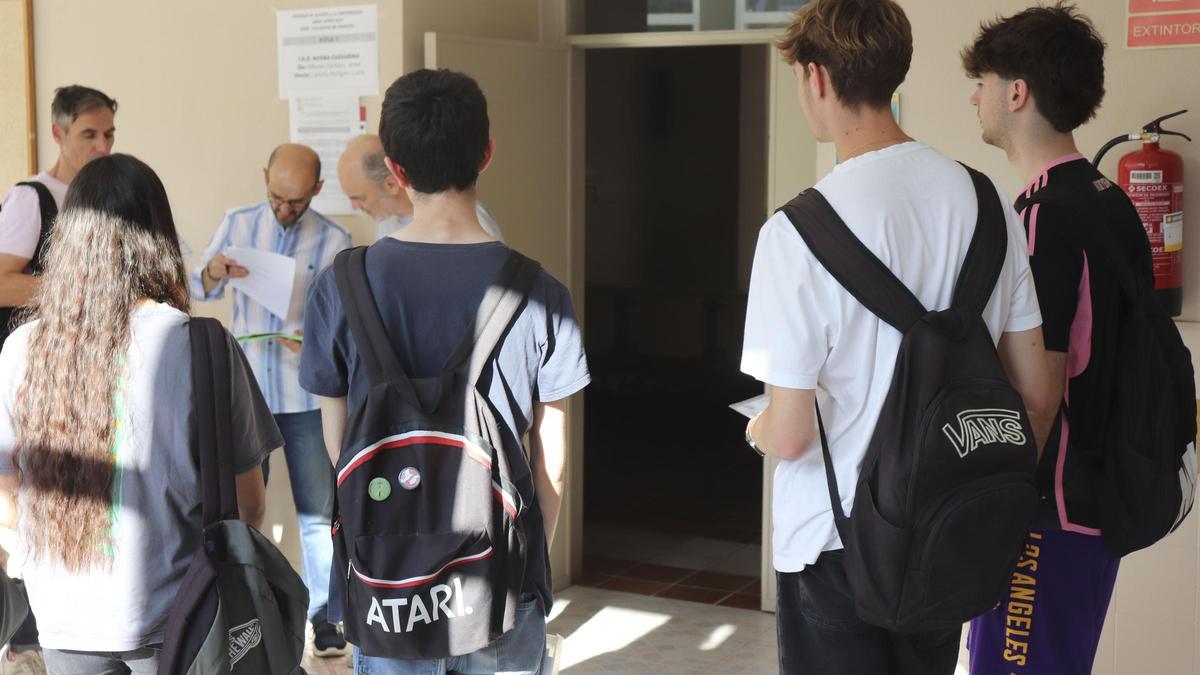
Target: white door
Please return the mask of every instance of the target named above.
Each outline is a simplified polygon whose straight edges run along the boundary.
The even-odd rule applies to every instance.
[[[487,98],[491,134],[497,145],[494,160],[478,182],[479,199],[495,217],[508,245],[540,262],[547,271],[570,287],[577,305],[582,304],[581,270],[571,270],[569,251],[573,239],[569,209],[572,171],[568,154],[572,129],[569,118],[568,91],[570,66],[568,47],[526,42],[425,33],[425,67],[444,68],[466,73],[478,81]],[[582,501],[577,493],[583,488],[581,434],[582,404],[577,395],[568,409],[568,438],[570,442],[567,488],[551,553],[552,571],[556,589],[570,584],[572,544],[580,540]]]

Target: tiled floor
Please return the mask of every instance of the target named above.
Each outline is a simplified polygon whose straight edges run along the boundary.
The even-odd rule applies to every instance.
[[[715,604],[746,609],[760,609],[760,582],[758,576],[748,576],[607,558],[584,558],[584,575],[574,580],[577,585],[708,604]]]
[[[655,597],[576,585],[558,593],[547,631],[565,637],[560,672],[575,675],[645,674],[666,675],[733,673],[777,673],[777,652],[774,614],[722,606],[706,606],[659,596]],[[347,675],[351,672],[350,659],[318,659],[309,657],[303,666],[314,675]],[[964,649],[956,675],[966,675],[966,657]]]

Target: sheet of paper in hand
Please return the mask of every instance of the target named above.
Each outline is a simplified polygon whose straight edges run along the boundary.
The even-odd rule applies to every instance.
[[[295,277],[295,260],[290,257],[275,253],[240,247],[229,247],[224,254],[249,271],[248,276],[229,280],[229,285],[242,292],[286,322],[291,302]]]

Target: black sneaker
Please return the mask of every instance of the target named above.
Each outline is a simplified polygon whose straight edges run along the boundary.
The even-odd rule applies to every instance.
[[[314,654],[320,657],[331,657],[342,656],[348,653],[347,643],[338,628],[332,624],[324,622],[313,625],[313,648]]]

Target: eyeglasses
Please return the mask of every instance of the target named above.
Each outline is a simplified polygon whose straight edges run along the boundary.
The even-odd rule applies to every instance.
[[[290,200],[286,200],[275,195],[268,191],[268,200],[274,209],[278,209],[285,204],[293,211],[298,211],[307,207],[313,199],[311,196],[303,199]]]

